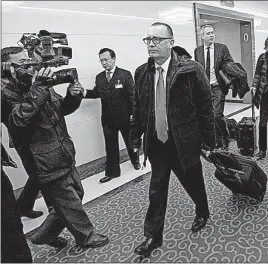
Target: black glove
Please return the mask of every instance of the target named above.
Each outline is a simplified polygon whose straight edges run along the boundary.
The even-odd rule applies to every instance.
[[[71,83],[68,87],[68,89],[72,96],[76,96],[82,94],[80,95],[84,94],[84,89],[81,83],[77,81],[73,83]]]

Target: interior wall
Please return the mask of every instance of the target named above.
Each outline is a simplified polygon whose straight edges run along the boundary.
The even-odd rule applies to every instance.
[[[215,42],[221,43],[227,45],[228,48],[232,57],[233,57],[234,61],[237,62],[241,63],[241,55],[240,34],[240,24],[238,23],[233,23],[219,22],[213,24],[215,35]],[[239,97],[233,98],[232,96],[232,92],[230,89],[228,95],[227,93],[226,99],[231,100],[239,100]]]
[[[90,89],[94,88],[95,77],[102,69],[99,63],[98,53],[101,48],[108,47],[114,49],[117,55],[117,66],[130,70],[134,74],[135,69],[147,60],[147,51],[142,39],[146,34],[147,29],[153,22],[160,21],[166,22],[172,26],[175,36],[175,44],[185,47],[192,56],[196,46],[196,42],[193,9],[193,1],[61,1],[8,1],[9,3],[2,1],[2,47],[15,45],[24,32],[37,32],[41,29],[57,32],[63,32],[67,34],[69,45],[73,50],[73,58],[70,62],[70,66],[77,68],[80,80],[84,87]],[[76,147],[77,153],[77,166],[93,160],[105,155],[104,142],[100,120],[100,99],[83,100],[81,107],[73,114],[66,117],[68,129]],[[6,169],[15,190],[24,185],[27,176],[14,149],[8,149],[9,153],[19,165],[19,169]],[[255,35],[256,55],[263,51],[264,34],[257,31]],[[242,4],[236,0],[235,5],[244,7],[246,13],[251,14],[254,6],[254,1],[248,1]],[[195,1],[220,8],[219,1]],[[60,85],[55,88],[58,93],[64,95],[66,91],[66,85]],[[8,148],[8,139],[6,131],[3,127],[2,142]],[[262,22],[260,30],[268,24],[263,16],[259,18]],[[125,148],[120,135],[120,148]]]
[[[255,39],[253,45],[253,49],[255,52],[255,60],[256,62],[259,55],[264,52],[264,42],[268,35],[268,1],[234,1],[234,7],[227,7],[222,5],[220,1],[193,1],[196,3],[207,5],[218,8],[225,9],[227,14],[229,10],[239,12],[253,16],[254,16],[254,29]]]
[[[147,61],[148,56],[146,46],[142,41],[150,25],[158,20],[160,15],[163,21],[168,22],[173,28],[175,36],[175,44],[183,46],[192,54],[195,47],[195,35],[194,22],[192,18],[192,7],[180,3],[148,2],[137,1],[123,2],[115,2],[67,1],[63,2],[55,1],[24,1],[22,6],[2,14],[2,46],[15,45],[24,32],[37,32],[41,29],[57,32],[63,32],[67,34],[69,45],[73,50],[73,58],[70,62],[70,66],[77,67],[79,78],[84,87],[90,89],[94,88],[95,76],[103,70],[99,62],[98,53],[101,48],[106,47],[112,48],[116,52],[117,58],[116,65],[131,71],[133,75],[136,68]],[[77,154],[76,156],[77,166],[98,158],[105,156],[104,141],[100,119],[100,99],[86,99],[75,113],[66,117],[68,130],[74,142]],[[14,149],[8,151],[19,165],[19,169],[8,169],[8,173],[15,189],[24,185],[27,176]],[[60,85],[54,88],[59,93],[64,95],[66,91],[66,85]],[[6,129],[3,129],[3,145],[8,146]],[[166,12],[174,12],[173,21],[166,17]],[[120,149],[125,148],[121,135],[120,136]],[[178,10],[183,10],[182,20]],[[60,11],[52,11],[59,8]],[[63,8],[70,11],[62,11]]]
[[[260,54],[265,52],[264,48],[264,44],[266,39],[268,36],[268,19],[266,20],[267,26],[267,30],[265,31],[259,30],[255,30],[255,41],[256,39],[255,46],[255,55],[256,53],[255,60],[256,64],[257,62],[257,60]]]
[[[237,62],[241,63],[241,55],[240,34],[240,24],[238,23],[229,23],[219,22],[213,24],[214,29],[215,33],[215,42],[221,43],[227,45],[230,52],[235,62]]]

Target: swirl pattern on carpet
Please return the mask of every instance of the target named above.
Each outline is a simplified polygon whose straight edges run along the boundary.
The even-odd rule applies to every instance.
[[[214,166],[202,160],[211,217],[206,227],[201,232],[192,233],[190,229],[194,216],[194,207],[193,203],[173,174],[170,181],[168,205],[166,215],[163,246],[153,251],[150,257],[144,258],[136,255],[132,252],[143,240],[143,223],[148,206],[148,191],[150,179],[150,173],[122,187],[85,205],[85,209],[95,227],[95,231],[109,236],[110,243],[103,248],[93,249],[82,249],[76,246],[73,236],[65,229],[61,235],[69,241],[67,247],[60,250],[45,246],[37,246],[29,242],[34,262],[65,263],[82,263],[86,262],[99,263],[121,263],[149,262],[196,263],[200,262],[211,263],[268,263],[268,191],[263,200],[259,205],[255,200],[242,196],[234,195],[214,177]],[[267,159],[257,162],[268,175],[268,164]],[[231,147],[234,149],[234,142]]]

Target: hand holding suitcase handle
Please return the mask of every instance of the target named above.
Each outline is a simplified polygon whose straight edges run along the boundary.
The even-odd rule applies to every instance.
[[[216,169],[220,171],[225,175],[226,179],[228,178],[229,180],[242,184],[239,174],[243,174],[242,175],[245,173],[241,170],[238,170],[230,168],[228,168],[222,164],[222,162],[218,159],[216,153],[218,152],[216,151],[209,151],[209,154],[208,154],[208,151],[206,151],[202,149],[201,154],[202,157],[209,162],[213,164],[216,168]]]
[[[205,157],[209,157],[211,153],[212,150],[213,152],[213,149],[212,148],[207,146],[206,144],[202,143],[201,148],[201,157],[202,155],[205,159]]]

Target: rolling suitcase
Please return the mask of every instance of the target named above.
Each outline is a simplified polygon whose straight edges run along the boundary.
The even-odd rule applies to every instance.
[[[253,156],[257,146],[256,143],[256,123],[254,105],[252,102],[252,117],[243,117],[241,121],[238,124],[238,134],[237,145],[240,150],[241,155],[246,156]],[[253,93],[252,96],[253,98]]]
[[[249,157],[246,157],[239,155],[226,151],[212,151],[209,157],[204,157],[204,154],[201,155],[210,162],[213,163],[216,168],[215,177],[230,190],[234,193],[240,194],[262,201],[264,197],[266,190],[267,180],[267,176],[264,171],[260,168],[254,160]]]

